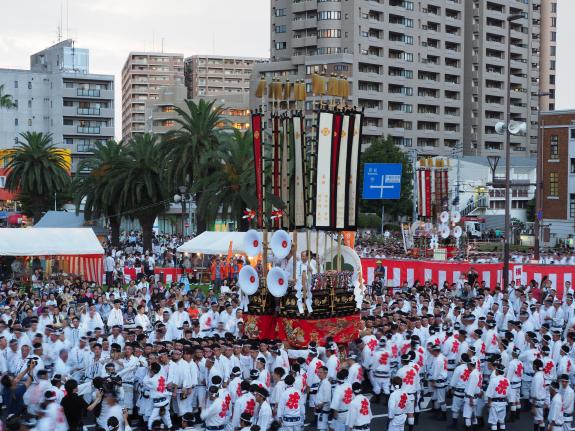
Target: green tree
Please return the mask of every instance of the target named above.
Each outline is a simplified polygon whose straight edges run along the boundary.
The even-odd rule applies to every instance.
[[[4,93],[4,84],[0,84],[0,108],[3,108],[10,109],[15,107],[15,104],[11,95],[5,94]]]
[[[375,213],[381,215],[382,204],[385,204],[385,213],[395,216],[407,216],[411,215],[413,186],[412,181],[413,174],[411,164],[407,155],[398,147],[393,143],[392,139],[388,137],[387,139],[380,139],[375,141],[360,157],[360,174],[361,188],[363,185],[363,168],[366,163],[401,163],[403,166],[401,182],[401,195],[399,200],[366,200],[360,199],[360,211],[366,213]]]
[[[111,179],[111,193],[117,199],[119,208],[129,217],[138,219],[142,229],[143,239],[144,250],[152,250],[153,222],[165,209],[169,200],[170,193],[166,183],[165,172],[164,168],[165,164],[161,148],[155,135],[147,134],[141,134],[131,139],[122,151],[123,156],[118,158],[107,174]]]
[[[195,182],[193,191],[201,191],[198,203],[198,215],[209,223],[213,223],[216,219],[220,210],[222,219],[226,221],[235,221],[240,230],[246,230],[249,226],[248,222],[242,218],[244,209],[248,207],[255,207],[256,202],[252,142],[252,134],[248,132],[244,133],[234,130],[232,135],[222,137],[220,145],[214,150],[206,154],[202,162],[208,169],[208,174]]]
[[[8,154],[9,160],[7,167],[6,189],[24,197],[23,207],[25,212],[33,216],[35,223],[39,220],[42,214],[50,208],[55,193],[67,191],[70,178],[68,173],[69,167],[66,151],[55,146],[52,142],[51,134],[46,134],[34,132],[21,133],[22,138]]]
[[[104,143],[98,142],[94,147],[92,156],[82,160],[79,164],[74,182],[76,210],[78,212],[82,203],[84,204],[84,220],[91,220],[95,218],[107,217],[111,230],[111,241],[113,245],[118,246],[120,233],[121,215],[122,209],[115,193],[114,184],[110,173],[114,166],[119,163],[123,155],[124,141],[117,142],[112,139]]]
[[[196,191],[195,197],[197,202],[201,201],[203,191],[194,186],[195,181],[208,175],[208,167],[203,156],[217,148],[219,141],[219,130],[224,121],[222,117],[223,107],[215,105],[215,101],[209,102],[201,100],[197,103],[188,99],[184,108],[175,107],[178,116],[175,121],[179,127],[166,135],[164,141],[163,148],[167,170],[168,183],[171,190],[176,190],[179,185],[192,186]],[[198,232],[206,231],[206,220],[200,214],[197,222]]]

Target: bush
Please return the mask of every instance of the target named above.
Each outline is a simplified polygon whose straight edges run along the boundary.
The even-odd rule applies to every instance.
[[[358,216],[358,227],[366,229],[381,229],[381,217],[375,214],[371,213],[360,213]]]

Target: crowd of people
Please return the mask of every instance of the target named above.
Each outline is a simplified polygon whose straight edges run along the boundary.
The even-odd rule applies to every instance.
[[[572,423],[575,376],[575,309],[572,286],[567,281],[560,297],[549,279],[526,286],[512,284],[506,288],[484,289],[473,270],[454,285],[437,286],[424,279],[401,289],[369,288],[364,298],[357,340],[339,346],[331,337],[296,348],[284,340],[255,340],[246,335],[243,312],[235,285],[239,261],[225,263],[216,257],[210,263],[212,286],[206,291],[185,283],[164,284],[152,277],[154,265],[174,260],[170,256],[182,238],[166,237],[156,239],[157,250],[142,251],[137,235],[126,234],[122,247],[109,249],[109,264],[140,265],[137,279],[122,287],[114,269],[107,286],[94,286],[76,278],[60,278],[34,289],[8,278],[0,282],[0,365],[4,429],[12,430],[81,430],[83,425],[95,422],[98,430],[206,429],[210,431],[301,431],[305,424],[317,430],[350,431],[371,429],[373,406],[383,406],[389,431],[414,430],[429,399],[434,417],[452,428],[463,426],[466,431],[484,426],[484,418],[491,430],[502,430],[521,415],[530,414],[535,431],[568,431]],[[375,282],[385,275],[376,271]]]

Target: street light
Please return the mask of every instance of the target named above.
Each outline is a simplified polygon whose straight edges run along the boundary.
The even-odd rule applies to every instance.
[[[491,155],[487,157],[489,165],[491,170],[492,176],[492,183],[495,183],[495,175],[497,167],[501,157],[498,155]]]
[[[504,260],[503,271],[503,289],[507,289],[509,282],[510,239],[510,226],[511,222],[510,217],[510,134],[519,134],[522,130],[526,130],[526,124],[524,125],[511,121],[511,26],[511,22],[525,18],[524,13],[509,15],[507,19],[508,34],[507,41],[508,46],[507,59],[507,96],[506,123],[497,123],[496,128],[497,133],[504,133],[505,137],[505,213],[504,240],[504,247],[503,256]]]
[[[542,141],[543,139],[543,133],[544,125],[541,120],[541,98],[553,94],[550,92],[540,92],[537,94],[538,98],[538,137],[537,146],[536,187],[535,194],[536,202],[535,209],[536,215],[534,223],[534,260],[538,262],[540,259],[540,237],[541,225],[540,216],[543,216],[542,211],[543,180],[542,169],[543,153],[542,155],[543,147]]]
[[[175,194],[173,198],[175,203],[181,202],[182,208],[182,236],[186,236],[185,224],[186,202],[186,201],[190,200],[190,198],[187,194],[187,187],[185,186],[180,186],[179,185],[178,190],[180,194]]]

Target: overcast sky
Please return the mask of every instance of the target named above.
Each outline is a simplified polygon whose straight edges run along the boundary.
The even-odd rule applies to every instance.
[[[90,49],[90,72],[116,75],[117,109],[122,104],[119,93],[121,68],[130,51],[160,50],[163,42],[164,52],[182,53],[186,56],[197,54],[213,54],[265,57],[269,57],[269,46],[270,0],[0,0],[2,23],[0,30],[0,68],[29,68],[29,55],[50,45],[56,41],[59,22],[62,14],[63,36],[75,38],[78,47]],[[558,44],[557,109],[575,108],[575,86],[570,84],[570,78],[575,72],[575,58],[572,54],[575,27],[572,23],[575,16],[575,0],[561,0],[559,4],[558,33]],[[122,126],[118,123],[116,127],[119,132]]]

